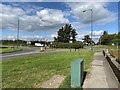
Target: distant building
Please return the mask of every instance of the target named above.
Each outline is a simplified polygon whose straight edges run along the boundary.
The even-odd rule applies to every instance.
[[[35,43],[35,46],[42,47],[45,45],[40,43]]]
[[[45,47],[47,43],[45,42],[47,41],[31,41],[31,45],[42,47]]]

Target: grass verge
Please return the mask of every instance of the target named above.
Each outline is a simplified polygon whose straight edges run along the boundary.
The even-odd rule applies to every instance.
[[[95,45],[94,48],[107,48],[108,49],[110,54],[114,57],[115,57],[118,62],[120,63],[120,50],[119,46],[113,45],[115,46],[109,45]]]
[[[14,48],[8,47],[6,48],[0,48],[0,53],[11,52],[19,51],[23,49],[18,48]]]
[[[3,88],[39,88],[42,83],[47,80],[51,78],[52,76],[57,74],[67,76],[67,77],[61,86],[65,88],[71,86],[69,85],[70,83],[69,77],[70,73],[70,65],[71,61],[75,60],[76,58],[80,58],[84,59],[84,70],[85,68],[86,72],[89,67],[89,63],[92,61],[94,52],[98,52],[96,51],[85,50],[81,50],[78,52],[66,52],[54,53],[46,54],[34,55],[22,57],[11,59],[3,60],[2,65],[2,84]]]

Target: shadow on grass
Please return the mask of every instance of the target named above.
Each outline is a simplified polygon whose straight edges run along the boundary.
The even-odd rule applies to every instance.
[[[72,76],[68,75],[60,86],[59,88],[71,88],[71,77]],[[83,76],[83,81],[82,81],[81,86],[81,88],[85,80],[87,73],[85,70]]]

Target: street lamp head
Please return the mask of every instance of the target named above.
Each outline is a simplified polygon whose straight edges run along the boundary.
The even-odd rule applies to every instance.
[[[86,10],[82,11],[85,12],[86,12]]]
[[[85,12],[89,10],[93,11],[91,10],[93,9],[89,9],[82,11]]]

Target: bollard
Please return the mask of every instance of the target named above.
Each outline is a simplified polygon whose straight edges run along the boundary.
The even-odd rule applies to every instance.
[[[81,88],[81,85],[83,81],[84,68],[83,65],[84,63],[82,59],[78,59],[72,62],[71,63],[71,87],[74,88]]]

